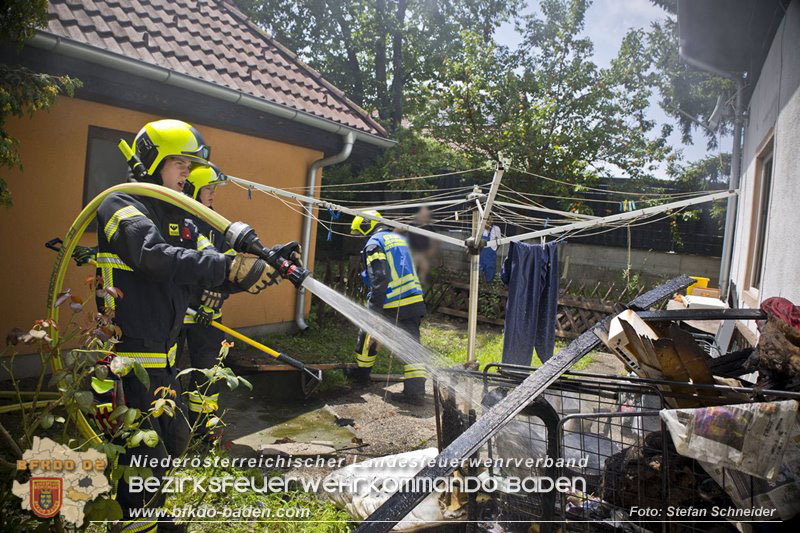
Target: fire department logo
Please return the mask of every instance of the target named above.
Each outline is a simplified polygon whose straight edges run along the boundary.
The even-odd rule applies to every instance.
[[[58,513],[62,506],[63,482],[62,478],[30,478],[30,499],[31,509],[34,514],[42,518],[49,518],[54,516]]]

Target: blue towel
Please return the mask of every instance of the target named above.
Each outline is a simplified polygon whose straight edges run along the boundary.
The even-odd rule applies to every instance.
[[[539,358],[543,363],[552,357],[555,343],[555,333],[558,298],[558,256],[556,244],[534,245],[512,242],[501,272],[501,280],[510,288],[506,311],[502,362],[507,364],[530,365],[534,347]]]
[[[489,247],[485,247],[480,250],[479,263],[479,267],[486,282],[491,283],[494,279],[496,273],[497,251]]]

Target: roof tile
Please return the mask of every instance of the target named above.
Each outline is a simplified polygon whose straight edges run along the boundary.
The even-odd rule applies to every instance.
[[[240,11],[221,0],[50,0],[47,32],[206,81],[296,109],[371,133],[385,136],[385,131],[360,108],[342,96],[341,92],[299,61],[297,57],[267,35],[243,19]]]

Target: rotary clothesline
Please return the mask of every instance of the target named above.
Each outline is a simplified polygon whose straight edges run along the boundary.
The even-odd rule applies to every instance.
[[[494,240],[494,244],[499,245],[514,241],[519,241],[601,226],[612,226],[616,222],[635,220],[642,217],[648,217],[667,211],[726,198],[737,193],[728,191],[713,193],[609,216],[591,218],[587,215],[561,211],[535,206],[496,201],[499,206],[549,212],[586,220],[558,226],[558,220],[548,220],[552,227]],[[463,248],[467,248],[466,243],[458,239],[386,218],[377,218],[361,209],[349,208],[341,205],[235,177],[230,177],[231,181],[249,190],[258,190],[272,196],[292,199],[302,204],[314,205],[335,211],[339,211],[355,216],[359,215],[370,220],[381,221],[387,225],[442,241]],[[443,201],[435,201],[434,205],[447,207],[470,201],[460,198]],[[308,207],[302,205],[303,215],[311,217],[330,230],[329,226],[311,213]],[[426,205],[425,201],[412,204],[395,204],[383,207],[407,208]],[[492,210],[488,210],[481,218],[485,218]],[[523,196],[526,194],[511,190],[510,191]]]
[[[726,191],[702,195],[603,217],[592,217],[535,206],[498,201],[504,169],[498,164],[488,194],[484,194],[479,186],[473,186],[472,192],[462,199],[433,200],[428,198],[428,204],[436,203],[436,211],[446,209],[454,205],[464,203],[472,213],[472,229],[469,239],[462,240],[391,219],[375,216],[362,210],[347,207],[328,201],[230,176],[232,182],[249,190],[258,190],[276,198],[295,211],[312,218],[332,232],[333,221],[329,227],[313,214],[314,206],[365,218],[405,231],[421,235],[462,248],[469,249],[480,247],[482,243],[481,237],[491,215],[496,201],[502,217],[505,212],[518,208],[548,212],[568,217],[568,223],[559,226],[554,220],[550,227],[509,237],[504,237],[488,242],[496,247],[511,242],[517,242],[559,234],[561,238],[591,235],[589,231],[595,228],[602,228],[598,233],[615,230],[624,225],[633,225],[639,218],[649,218],[662,213],[668,213],[665,218],[677,215],[669,212],[682,210],[690,206],[722,199],[735,195],[739,191]],[[479,281],[478,254],[470,254],[470,284],[468,318],[468,362],[474,361],[476,348],[478,295]],[[505,187],[510,192],[527,199],[531,196],[549,196],[524,194]],[[427,202],[401,202],[393,205],[418,206]],[[294,208],[286,199],[298,202],[302,210]],[[641,224],[654,222],[646,221]]]

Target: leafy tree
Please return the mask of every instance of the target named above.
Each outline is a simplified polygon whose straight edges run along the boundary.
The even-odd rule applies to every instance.
[[[513,166],[529,172],[574,183],[588,183],[600,176],[618,174],[620,170],[633,177],[646,176],[666,154],[665,132],[651,135],[656,123],[645,117],[654,77],[644,31],[631,31],[625,36],[618,55],[608,68],[600,68],[591,61],[593,46],[589,39],[580,37],[589,2],[580,0],[543,0],[540,5],[544,17],[530,16],[525,22],[523,44],[520,50],[511,52],[472,33],[463,33],[464,48],[445,63],[445,83],[430,84],[429,107],[423,119],[435,137],[453,143],[470,155],[493,159],[509,158]],[[535,192],[540,191],[574,193],[575,187],[509,173],[508,178],[515,188]]]
[[[726,111],[716,133],[701,127],[702,134],[706,139],[709,150],[717,148],[718,139],[717,132],[724,135],[731,133],[733,113],[727,101],[733,97],[735,90],[735,83],[731,80],[689,66],[679,57],[679,38],[677,20],[677,0],[650,0],[655,4],[665,9],[670,15],[662,22],[653,22],[647,36],[649,53],[652,58],[657,87],[661,96],[659,104],[664,111],[678,122],[681,131],[683,144],[693,144],[692,134],[699,126],[691,117],[707,123],[715,107],[718,96],[722,95],[726,102]]]
[[[36,111],[50,107],[61,92],[71,96],[80,82],[67,76],[54,76],[33,72],[26,68],[0,64],[0,167],[22,169],[22,164],[18,151],[18,140],[11,136],[5,127],[7,117],[12,116],[21,117],[25,115],[31,116]],[[9,0],[0,10],[0,42],[15,45],[19,51],[27,39],[32,37],[37,27],[44,27],[47,23],[47,0]],[[12,197],[5,181],[0,176],[0,205],[9,208],[12,204]]]
[[[441,78],[441,64],[461,47],[460,29],[467,28],[489,41],[496,28],[515,14],[522,4],[520,0],[318,0],[237,0],[254,22],[266,29],[348,95],[354,102],[377,115],[394,132],[399,128],[404,117],[420,106],[419,89],[431,80]]]

